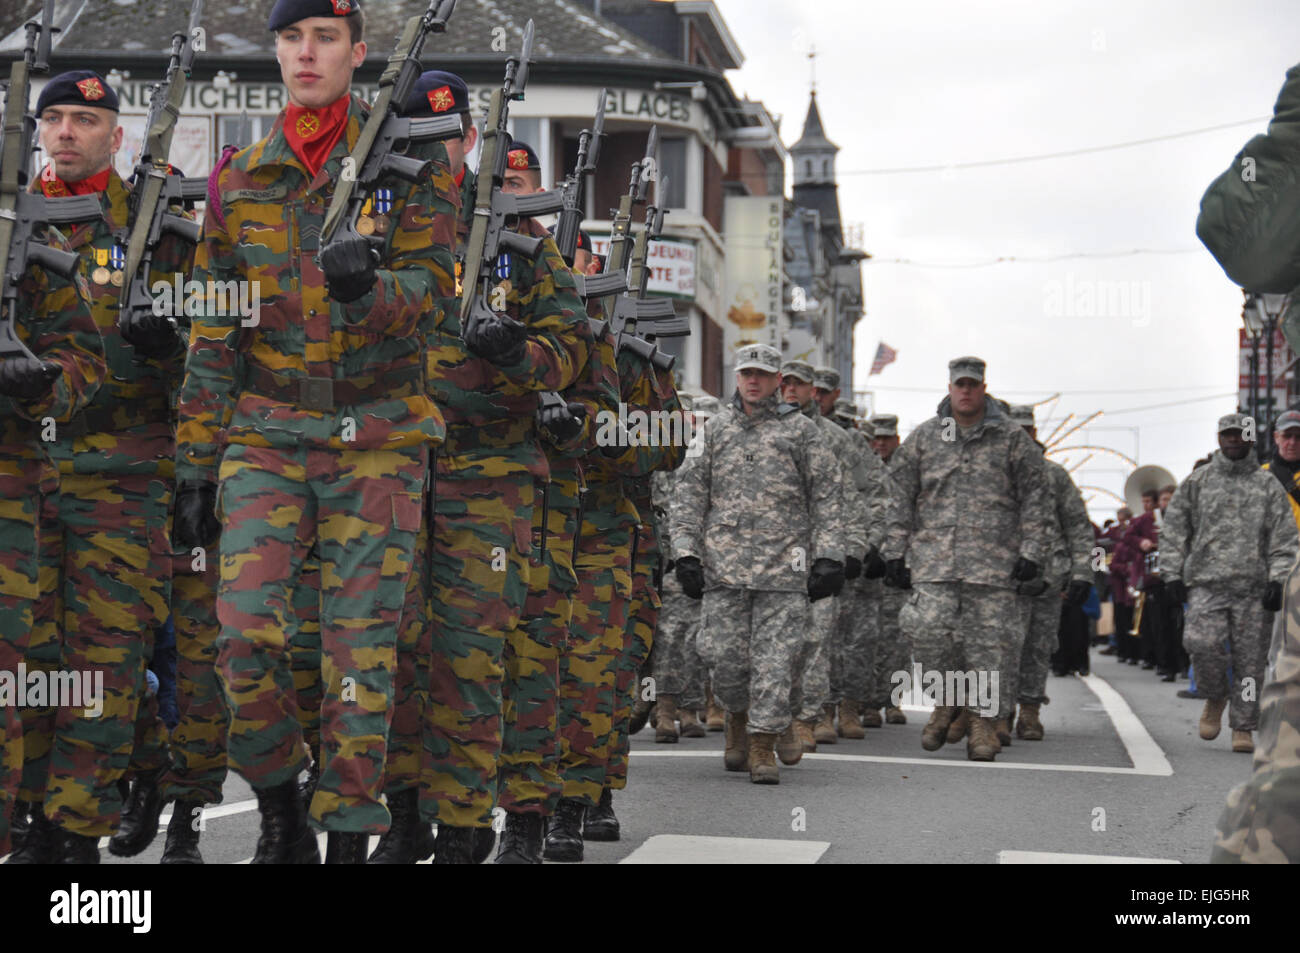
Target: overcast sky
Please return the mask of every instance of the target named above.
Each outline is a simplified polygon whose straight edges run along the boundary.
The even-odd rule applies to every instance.
[[[856,387],[874,389],[877,412],[898,414],[905,432],[930,416],[945,389],[947,360],[969,352],[987,359],[990,390],[1014,402],[1033,402],[1061,391],[1051,417],[1106,411],[1097,427],[1066,442],[1102,444],[1171,470],[1180,481],[1215,443],[1215,420],[1235,408],[1241,295],[1199,243],[1194,230],[1201,194],[1252,134],[1263,131],[1287,69],[1300,60],[1300,5],[1293,0],[983,0],[855,0],[717,0],[747,62],[730,76],[733,86],[782,116],[782,138],[791,145],[800,134],[809,94],[808,46],[815,43],[818,102],[828,137],[841,147],[837,162],[842,218],[861,225],[872,260],[863,266],[867,317],[857,326]],[[1262,117],[1257,123],[1172,141],[1049,161],[909,174],[852,174],[866,170],[939,166],[1108,145]],[[1120,492],[1127,465],[1100,453],[1076,473],[1076,481]],[[943,269],[1008,256],[1038,258],[1135,249],[1180,252]],[[1128,290],[1108,314],[1078,315],[1087,293]],[[880,375],[866,377],[880,339],[897,349],[899,358]],[[1113,515],[1114,500],[1085,491],[1094,518]]]

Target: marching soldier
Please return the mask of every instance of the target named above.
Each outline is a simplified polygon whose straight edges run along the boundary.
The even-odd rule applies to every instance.
[[[809,625],[809,601],[836,595],[843,588],[845,553],[838,531],[838,463],[815,425],[791,405],[778,402],[780,353],[766,344],[741,347],[736,356],[737,390],[724,410],[706,424],[700,456],[691,459],[681,475],[681,505],[672,511],[672,534],[677,579],[688,596],[704,599],[700,653],[711,669],[714,695],[726,710],[726,770],[749,770],[753,783],[780,783],[774,747],[791,722],[790,693],[796,655]]]
[[[327,0],[277,0],[268,19],[289,101],[268,135],[215,170],[211,184],[220,200],[208,203],[195,277],[254,284],[261,313],[238,314],[209,295],[194,325],[180,405],[175,538],[183,548],[221,546],[218,664],[231,711],[229,760],[257,795],[263,826],[254,863],[315,863],[320,857],[294,780],[307,765],[285,655],[299,573],[313,546],[319,558],[321,641],[325,674],[320,782],[311,804],[311,821],[329,833],[327,862],[364,863],[367,834],[385,832],[391,816],[380,800],[392,707],[397,628],[420,523],[429,445],[442,438],[442,419],[426,392],[420,335],[443,316],[434,301],[452,296],[454,221],[432,213],[432,186],[389,178],[375,193],[370,231],[383,237],[383,254],[375,257],[365,236],[344,237],[318,257],[320,230],[332,190],[365,119],[366,105],[349,94],[352,76],[366,55],[360,7]]]
[[[912,659],[911,644],[903,635],[898,624],[898,614],[906,600],[906,591],[882,584],[879,611],[880,627],[880,647],[876,654],[877,660],[873,701],[881,697],[888,698],[893,686],[892,673],[909,670]],[[890,492],[888,469],[894,453],[900,445],[897,415],[875,415],[868,420],[872,430],[870,441],[872,449],[886,466],[886,494]],[[902,709],[885,702],[883,720],[878,709],[871,708],[864,712],[863,721],[870,728],[878,723],[907,724],[907,718]],[[878,570],[883,573],[883,560],[877,550],[873,557],[880,562]]]
[[[1212,740],[1219,735],[1224,708],[1228,706],[1233,751],[1249,753],[1255,750],[1251,735],[1257,725],[1273,613],[1282,607],[1283,586],[1297,553],[1297,530],[1287,498],[1274,478],[1260,469],[1254,452],[1254,420],[1240,413],[1222,416],[1218,424],[1219,451],[1214,453],[1210,464],[1193,471],[1178,488],[1168,506],[1161,535],[1161,572],[1172,602],[1188,603],[1184,640],[1191,657],[1198,687],[1207,699],[1198,725],[1201,739]],[[1228,683],[1229,666],[1235,681]]]

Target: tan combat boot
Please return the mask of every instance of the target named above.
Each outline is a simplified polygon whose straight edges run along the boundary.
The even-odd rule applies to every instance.
[[[748,766],[748,743],[746,735],[747,721],[747,711],[740,712],[727,712],[725,718],[725,743],[724,764],[727,771],[737,772],[746,770]]]
[[[1010,746],[1012,739],[1010,728],[1011,718],[999,718],[994,720],[994,730],[1000,746]]]
[[[944,745],[950,726],[957,714],[956,708],[949,706],[938,706],[933,711],[928,722],[924,727],[922,733],[922,747],[928,751],[936,751]]]
[[[970,715],[968,709],[964,708],[957,712],[955,708],[956,714],[948,728],[945,740],[947,744],[956,744],[966,737],[970,726]]]
[[[1213,740],[1220,734],[1222,717],[1227,701],[1226,697],[1217,699],[1207,698],[1199,723],[1199,736],[1205,740]]]
[[[849,700],[841,700],[838,706],[838,715],[839,723],[838,730],[839,736],[848,739],[859,740],[865,738],[865,730],[859,717],[857,703]]]
[[[750,780],[756,784],[778,784],[780,779],[774,751],[777,735],[768,733],[749,734],[748,745]]]
[[[1016,726],[1016,736],[1022,739],[1040,741],[1044,736],[1044,729],[1039,718],[1040,704],[1022,704]]]
[[[680,727],[680,736],[684,738],[698,738],[706,736],[705,726],[699,721],[696,710],[689,708],[677,710]]]
[[[967,750],[968,759],[975,761],[994,761],[996,754],[1000,751],[994,725],[994,719],[973,716],[969,719],[970,729]]]
[[[816,753],[817,747],[814,732],[814,721],[795,720],[793,727],[797,737],[800,741],[803,753]]]
[[[814,737],[817,744],[835,744],[838,738],[834,724],[835,708],[834,704],[826,704],[822,709],[814,728]]]
[[[1232,751],[1240,753],[1253,753],[1255,747],[1253,743],[1251,731],[1232,729]]]
[[[708,731],[713,732],[723,731],[725,722],[725,712],[716,702],[710,690],[707,696],[707,700],[705,724]]]
[[[908,719],[900,707],[887,707],[885,711],[885,720],[887,724],[906,724]]]
[[[804,750],[796,728],[797,720],[793,720],[780,736],[776,744],[776,753],[782,763],[786,765],[795,765],[801,760]]]
[[[861,722],[864,728],[878,728],[883,726],[884,722],[879,709],[873,708],[865,708],[861,714]]]
[[[656,710],[654,726],[656,743],[677,743],[679,738],[676,720],[678,712],[676,696],[665,695],[661,694],[656,698]]]

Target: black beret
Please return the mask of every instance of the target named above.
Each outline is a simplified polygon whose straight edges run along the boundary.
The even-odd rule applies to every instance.
[[[359,0],[276,0],[268,19],[268,30],[278,31],[296,22],[310,17],[345,16],[361,10]]]
[[[450,72],[436,70],[423,73],[417,81],[403,106],[403,114],[410,117],[438,115],[449,113],[465,114],[470,112],[468,87],[460,77]]]
[[[58,105],[86,105],[115,111],[119,110],[118,96],[103,77],[91,70],[79,70],[63,73],[54,77],[44,86],[37,100],[36,113],[38,118],[46,107]]]
[[[526,143],[519,140],[512,139],[506,158],[506,168],[516,170],[541,170],[540,161],[532,147]]]

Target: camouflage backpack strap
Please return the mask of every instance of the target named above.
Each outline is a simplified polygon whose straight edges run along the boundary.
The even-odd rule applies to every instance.
[[[221,173],[240,148],[234,145],[225,145],[223,150],[208,179],[207,200],[211,209],[220,226],[224,229],[227,224],[221,204],[218,182]]]

